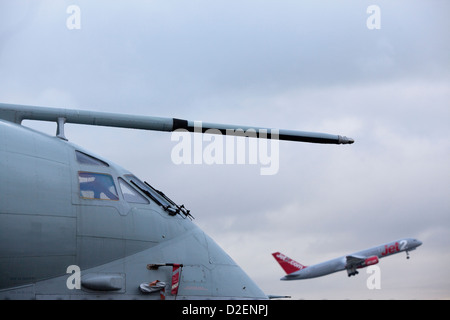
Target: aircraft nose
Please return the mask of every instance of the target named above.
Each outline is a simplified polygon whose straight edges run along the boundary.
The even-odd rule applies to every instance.
[[[417,246],[421,246],[422,244],[422,242],[418,240],[416,240],[417,242]]]

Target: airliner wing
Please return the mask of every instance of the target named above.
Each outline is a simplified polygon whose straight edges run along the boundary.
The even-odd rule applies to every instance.
[[[346,256],[346,268],[353,268],[357,267],[361,265],[365,262],[366,258],[367,257],[359,256]]]
[[[357,274],[356,270],[357,268],[361,268],[373,265],[378,263],[379,261],[378,256],[375,255],[371,256],[359,256],[353,255],[351,256],[346,256],[346,264],[345,268],[347,269],[349,276]]]

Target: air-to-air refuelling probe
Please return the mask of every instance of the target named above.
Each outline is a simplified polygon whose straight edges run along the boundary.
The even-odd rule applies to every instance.
[[[127,170],[68,141],[64,133],[64,123],[131,128],[172,132],[179,129],[195,133],[195,122],[178,119],[128,115],[42,107],[0,104],[0,299],[266,299],[270,299],[223,250],[192,221],[190,211],[170,199],[163,193],[137,177]],[[285,130],[277,130],[277,139],[282,140],[330,144],[352,144],[352,139],[336,135]],[[271,138],[271,129],[202,123],[202,132],[253,136],[257,138]],[[58,125],[55,137],[21,125],[23,120],[51,121]]]

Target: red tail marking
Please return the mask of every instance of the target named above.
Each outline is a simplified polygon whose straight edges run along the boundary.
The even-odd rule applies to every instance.
[[[272,254],[273,256],[287,274],[291,274],[292,273],[300,270],[305,268],[307,267],[291,259],[283,254],[279,252],[277,252]]]

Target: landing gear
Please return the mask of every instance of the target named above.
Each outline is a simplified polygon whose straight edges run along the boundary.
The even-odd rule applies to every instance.
[[[406,251],[406,255],[407,255],[406,259],[410,259],[409,253],[410,252]]]
[[[347,269],[348,275],[348,277],[354,276],[360,273],[358,271],[357,272],[355,268],[349,268],[351,269]]]

